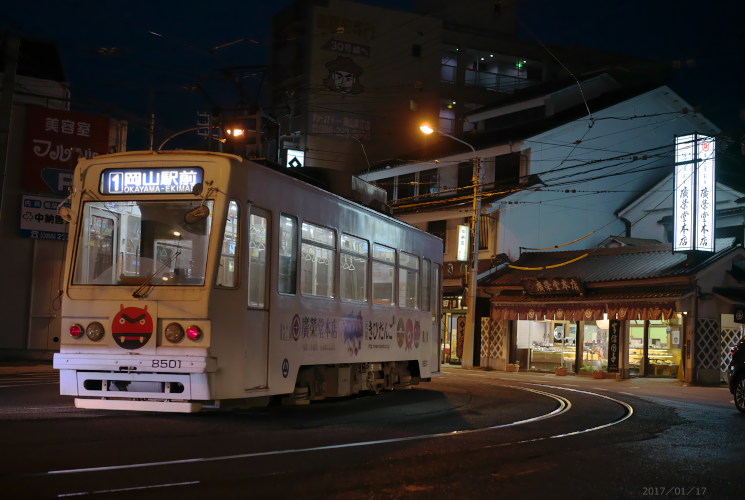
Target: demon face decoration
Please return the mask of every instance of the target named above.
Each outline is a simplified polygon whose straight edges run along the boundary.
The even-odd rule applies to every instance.
[[[118,345],[126,349],[132,350],[139,349],[147,343],[152,335],[153,331],[153,319],[147,311],[147,305],[143,308],[135,307],[125,307],[120,305],[121,309],[114,317],[112,323],[112,333],[115,340]]]

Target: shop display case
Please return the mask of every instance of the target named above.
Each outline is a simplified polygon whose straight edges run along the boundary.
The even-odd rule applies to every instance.
[[[552,371],[557,367],[562,365],[562,348],[543,346],[531,348],[531,360],[530,365],[532,370],[547,371]],[[567,349],[564,352],[564,366],[572,368],[576,359],[573,346],[571,350]]]
[[[670,350],[666,349],[648,349],[648,365],[647,376],[671,377],[676,377],[679,366]],[[643,348],[630,348],[629,353],[629,366],[631,375],[639,375],[641,372],[641,362],[643,358]]]

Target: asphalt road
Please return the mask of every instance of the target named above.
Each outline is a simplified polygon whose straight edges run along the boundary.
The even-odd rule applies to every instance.
[[[723,387],[692,387],[673,380],[596,380],[584,377],[505,373],[446,368],[442,377],[407,391],[321,402],[302,407],[270,407],[186,415],[80,410],[74,408],[70,399],[57,396],[56,375],[52,370],[0,372],[0,498],[284,498],[354,499],[359,498],[466,499],[741,498],[740,483],[745,452],[741,437],[745,418],[734,409],[729,392]]]

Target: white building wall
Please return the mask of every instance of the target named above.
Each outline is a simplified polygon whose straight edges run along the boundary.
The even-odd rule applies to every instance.
[[[619,211],[619,216],[629,221],[631,228],[631,237],[638,238],[652,238],[665,243],[669,243],[664,226],[659,222],[665,217],[671,217],[673,213],[673,202],[674,178],[671,173],[641,197]],[[716,183],[716,208],[718,212],[732,210],[732,212],[726,215],[719,214],[716,219],[716,227],[720,228],[745,225],[745,219],[741,211],[744,206],[736,201],[744,197],[745,193],[739,192],[720,183]]]
[[[578,120],[526,140],[522,147],[531,151],[529,173],[538,175],[545,184],[509,196],[493,207],[500,210],[500,224],[497,253],[506,253],[512,260],[519,257],[520,248],[550,248],[568,243],[596,232],[565,249],[593,248],[610,235],[625,235],[625,226],[616,213],[640,196],[673,169],[673,142],[676,135],[697,132],[715,134],[719,130],[701,115],[680,112],[687,104],[667,87],[661,87],[642,95]]]

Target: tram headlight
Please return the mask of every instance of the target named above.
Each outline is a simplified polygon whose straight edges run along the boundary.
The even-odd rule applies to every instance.
[[[172,343],[179,343],[184,337],[184,330],[182,326],[178,323],[172,322],[166,326],[164,334],[167,340]]]
[[[86,327],[85,332],[86,336],[92,341],[98,341],[102,339],[105,333],[105,330],[103,326],[100,322],[92,322]]]
[[[197,341],[201,339],[202,335],[202,331],[199,327],[195,325],[192,325],[187,329],[186,334],[189,339],[193,341]]]
[[[71,337],[75,338],[79,338],[83,334],[85,330],[83,326],[79,324],[75,323],[75,324],[71,325],[69,329],[69,333]]]

